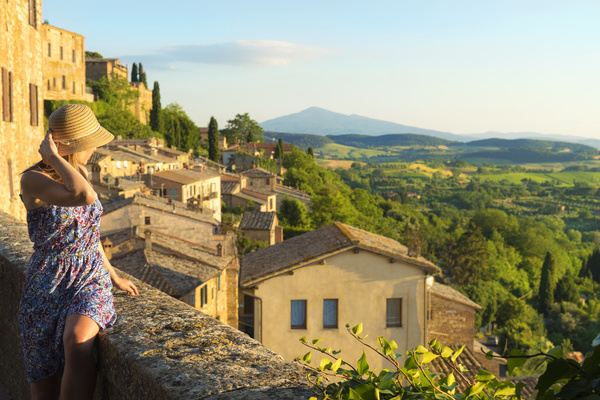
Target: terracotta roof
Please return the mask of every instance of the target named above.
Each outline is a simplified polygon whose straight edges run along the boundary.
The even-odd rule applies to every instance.
[[[240,185],[239,181],[223,181],[222,179],[221,184],[221,191],[222,195],[225,194],[232,194],[237,192]]]
[[[230,173],[223,173],[225,174],[221,174],[221,181],[231,181],[240,182],[241,179],[239,175],[235,175]]]
[[[235,197],[246,200],[250,200],[257,204],[262,205],[263,205],[267,204],[267,200],[265,198],[261,197],[253,196],[249,194],[244,191],[240,191],[240,192],[229,194],[233,197]]]
[[[268,212],[253,211],[249,212],[244,212],[239,227],[242,230],[266,230],[270,231],[274,227],[276,214],[275,212]]]
[[[198,182],[217,177],[219,177],[218,173],[212,170],[207,169],[203,171],[198,170],[184,169],[179,170],[171,170],[156,172],[152,175],[165,179],[182,184],[190,184]]]
[[[243,176],[251,178],[271,178],[275,177],[275,175],[268,171],[262,168],[255,168],[248,170],[241,173]]]
[[[134,196],[126,199],[108,200],[101,200],[105,215],[109,213],[133,203],[139,205],[152,208],[204,222],[214,225],[219,225],[219,222],[214,218],[211,210],[205,209],[205,211],[195,211],[188,209],[185,203],[174,201],[169,202],[167,199],[139,193]]]
[[[295,237],[246,255],[242,260],[242,265],[240,281],[244,286],[255,282],[260,279],[266,279],[271,276],[299,267],[335,252],[356,247],[364,249],[396,259],[418,267],[429,273],[437,272],[439,268],[434,264],[422,257],[410,257],[406,247],[394,240],[337,222],[335,223]]]
[[[219,270],[203,264],[173,255],[168,255],[152,250],[141,249],[113,259],[111,261],[116,267],[170,295],[176,297],[180,297],[188,293],[219,273]]]
[[[110,156],[110,152],[108,149],[98,148],[91,156],[89,160],[88,161],[88,165],[97,163],[102,160]]]
[[[428,291],[434,295],[469,306],[477,310],[482,310],[482,307],[464,295],[449,286],[434,282]]]

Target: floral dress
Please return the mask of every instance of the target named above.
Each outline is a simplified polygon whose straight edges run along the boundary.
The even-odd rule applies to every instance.
[[[99,249],[100,218],[102,214],[102,206],[97,199],[92,205],[73,207],[65,207],[46,205],[27,212],[27,220],[30,239],[34,242],[34,251],[26,274],[22,297],[19,309],[19,324],[28,382],[35,382],[52,376],[64,366],[63,332],[67,315],[76,314],[87,316],[96,322],[102,329],[114,324],[116,317],[111,290],[112,286],[109,272],[104,266],[103,259]]]

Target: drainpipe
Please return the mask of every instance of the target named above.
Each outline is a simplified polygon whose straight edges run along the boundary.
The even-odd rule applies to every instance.
[[[262,316],[262,299],[259,297],[253,294],[247,293],[249,292],[242,291],[242,294],[246,295],[258,300],[259,305],[258,310],[259,310],[258,314],[259,318],[259,336],[254,338],[255,339],[259,342],[262,343],[262,327],[263,323]],[[255,336],[257,336],[256,333],[256,329],[255,332]]]
[[[427,276],[424,280],[424,304],[425,310],[424,317],[424,342],[427,343],[428,339],[428,320],[430,316],[429,311],[430,313],[430,305],[428,300],[430,299],[429,293],[429,289],[430,289],[434,281],[434,276]]]

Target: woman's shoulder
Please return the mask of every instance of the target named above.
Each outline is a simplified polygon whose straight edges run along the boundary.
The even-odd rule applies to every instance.
[[[21,199],[25,207],[29,211],[43,206],[47,204],[37,198],[36,193],[42,191],[44,187],[54,181],[51,176],[46,173],[36,166],[33,166],[23,172],[21,176]]]

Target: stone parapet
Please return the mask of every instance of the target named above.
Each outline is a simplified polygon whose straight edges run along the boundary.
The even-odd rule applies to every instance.
[[[135,281],[141,292],[140,296],[132,297],[120,292],[114,293],[118,317],[117,324],[99,334],[96,349],[99,372],[95,396],[99,399],[296,399],[308,398],[311,394],[305,378],[306,372],[300,366],[288,362],[244,334],[215,320],[143,283]],[[0,211],[0,325],[0,354],[4,355],[0,367],[0,379],[15,399],[29,398],[29,386],[26,382],[17,325],[17,310],[25,273],[32,247],[28,237],[26,225]]]

